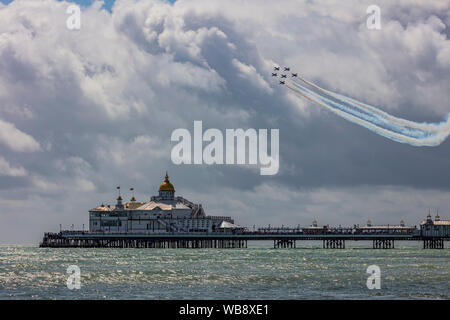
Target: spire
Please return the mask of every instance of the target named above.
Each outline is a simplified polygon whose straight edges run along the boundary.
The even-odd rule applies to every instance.
[[[175,191],[174,187],[170,181],[169,182],[169,177],[167,171],[166,172],[165,178],[163,182],[160,186],[159,192],[160,191]]]
[[[430,208],[428,214],[426,218],[427,223],[432,223],[431,210]]]
[[[132,198],[130,200],[131,202],[135,202],[136,200],[134,194],[134,188],[130,188],[130,191],[132,191]]]
[[[119,192],[116,205],[116,209],[121,210],[123,210],[123,206],[122,201],[123,200],[120,193],[120,186],[117,186],[116,188]]]
[[[122,199],[120,191],[120,186],[117,186],[116,188],[118,191],[118,196],[117,201],[122,201]]]

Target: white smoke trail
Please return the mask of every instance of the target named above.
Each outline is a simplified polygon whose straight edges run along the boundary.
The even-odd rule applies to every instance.
[[[362,126],[378,134],[397,142],[409,144],[415,146],[439,146],[450,134],[450,119],[448,115],[446,121],[438,123],[420,123],[411,121],[393,116],[373,106],[360,102],[356,100],[322,88],[311,82],[299,76],[299,80],[307,84],[309,88],[295,81],[291,81],[292,85],[286,84],[289,89],[313,102],[325,107],[329,110],[347,120]]]
[[[422,138],[427,137],[428,133],[422,130],[398,125],[385,119],[385,117],[369,111],[363,108],[356,107],[350,103],[329,96],[324,94],[318,94],[296,83],[293,84],[300,89],[305,91],[313,95],[318,95],[321,100],[326,103],[330,104],[334,107],[353,115],[360,119],[381,127],[383,127],[388,130],[402,134],[406,134],[411,137],[418,138]]]
[[[416,128],[426,130],[437,130],[432,127],[436,124],[418,123],[400,118],[395,117],[373,106],[366,104],[345,96],[339,94],[329,90],[324,89],[298,75],[298,79],[299,79],[309,85],[321,91],[342,101],[345,101],[357,105],[362,108],[374,113],[378,114],[395,123],[402,125],[410,126]]]
[[[324,101],[319,97],[309,92],[300,90],[287,85],[287,87],[296,93],[317,104],[321,105],[329,110],[334,113],[351,122],[355,123],[364,127],[378,134],[398,142],[407,143],[415,145],[419,145],[415,138],[409,138],[402,135],[377,126],[373,124],[368,121],[363,120],[351,114],[329,105],[326,101]]]

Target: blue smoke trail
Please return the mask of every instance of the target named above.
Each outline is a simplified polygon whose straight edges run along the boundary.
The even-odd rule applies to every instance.
[[[332,112],[351,122],[358,124],[380,135],[397,142],[409,144],[415,146],[439,146],[450,134],[450,119],[448,115],[446,121],[438,123],[419,123],[395,117],[373,106],[360,102],[356,100],[322,88],[311,82],[301,77],[297,78],[307,85],[304,85],[296,81],[292,81],[286,85],[289,89],[307,99],[326,108]]]

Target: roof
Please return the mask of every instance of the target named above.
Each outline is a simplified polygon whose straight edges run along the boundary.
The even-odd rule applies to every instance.
[[[192,209],[181,202],[167,203],[154,201],[146,202],[139,202],[131,201],[133,202],[128,202],[123,205],[123,210],[153,210],[157,208],[161,210],[190,210]],[[112,211],[116,209],[116,205],[105,205],[100,205],[88,211],[92,212],[108,212]]]
[[[133,209],[140,210],[153,210],[157,208],[161,210],[175,210],[186,209],[190,210],[192,209],[180,202],[177,202],[173,204],[161,202],[153,201],[148,202],[144,203],[140,206]]]
[[[135,209],[140,210],[153,210],[157,208],[158,208],[161,210],[172,210],[172,205],[170,204],[166,204],[166,203],[150,201],[141,206]]]
[[[415,228],[414,226],[396,225],[379,225],[377,226],[363,226],[358,228],[361,229],[394,229],[392,228],[399,229],[408,229]]]
[[[243,228],[237,225],[226,221],[222,221],[219,225],[218,228],[229,229],[230,229]]]
[[[145,204],[147,202],[139,202],[133,201],[131,202],[127,202],[125,205],[125,209],[129,210],[133,210],[136,209],[141,206]]]
[[[88,211],[98,211],[103,212],[108,211],[112,211],[115,206],[110,207],[110,206],[105,205],[101,205],[99,206],[94,208]]]
[[[175,191],[173,184],[169,181],[169,178],[167,173],[166,171],[165,179],[161,185],[160,186],[159,191]]]
[[[450,225],[450,220],[441,220],[435,221],[437,220],[433,220],[432,219],[431,224],[436,225]],[[423,224],[427,224],[427,220],[424,220],[420,223],[423,225]]]
[[[191,209],[191,208],[180,202],[177,202],[175,208],[178,209]]]

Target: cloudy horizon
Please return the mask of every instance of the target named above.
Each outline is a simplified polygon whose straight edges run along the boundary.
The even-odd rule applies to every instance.
[[[324,109],[290,93],[271,78],[273,64],[281,64],[326,88],[376,106],[396,116],[419,122],[440,122],[450,114],[450,2],[376,1],[381,10],[381,30],[368,30],[366,9],[373,1],[323,2],[284,0],[264,5],[257,1],[178,0],[173,3],[158,0],[140,1],[121,0],[89,3],[83,0],[80,31],[66,28],[68,2],[52,0],[15,0],[0,7],[0,244],[38,242],[44,233],[74,224],[76,229],[88,224],[88,210],[102,203],[115,204],[116,186],[120,185],[127,200],[132,196],[126,191],[133,186],[138,200],[147,200],[157,192],[167,170],[178,194],[204,206],[207,214],[232,216],[238,225],[308,225],[316,218],[320,224],[341,225],[365,224],[369,218],[375,223],[396,225],[402,218],[409,225],[418,225],[430,208],[439,211],[441,218],[450,219],[450,140],[436,147],[415,147],[394,142],[338,117]],[[279,129],[280,166],[275,176],[261,176],[255,166],[227,165],[174,165],[171,160],[171,133],[178,128],[192,129],[195,120],[202,120],[204,128]]]

